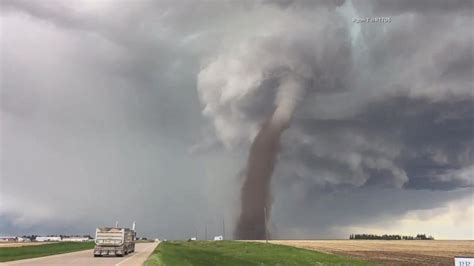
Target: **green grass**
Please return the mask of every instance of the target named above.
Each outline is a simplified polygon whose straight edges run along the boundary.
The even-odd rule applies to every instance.
[[[95,242],[63,242],[61,243],[55,243],[39,245],[35,245],[16,247],[0,247],[0,262],[19,260],[23,259],[40,257],[71,252],[85,250],[94,248]]]
[[[291,265],[373,265],[367,262],[351,258],[328,254],[302,249],[280,245],[250,242],[232,241],[175,241],[173,242],[162,242],[154,251],[145,263],[144,266],[152,266],[156,265],[165,266],[172,266],[177,265],[181,266],[192,265],[198,266],[225,265],[272,265],[276,266]]]

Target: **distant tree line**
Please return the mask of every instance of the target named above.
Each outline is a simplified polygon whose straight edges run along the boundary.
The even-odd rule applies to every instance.
[[[416,237],[410,236],[395,235],[391,235],[383,234],[385,235],[365,234],[351,234],[349,239],[362,240],[433,240],[435,239],[431,236],[427,236],[424,234],[417,234]]]
[[[29,241],[34,241],[38,235],[23,235],[22,238],[27,239],[31,240]]]

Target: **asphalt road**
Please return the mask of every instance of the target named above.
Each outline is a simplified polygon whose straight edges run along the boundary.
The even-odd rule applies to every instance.
[[[89,250],[49,256],[38,258],[14,261],[6,263],[0,263],[0,265],[22,265],[26,266],[35,265],[92,265],[90,266],[99,265],[133,266],[138,266],[142,265],[159,243],[157,241],[152,243],[136,243],[135,252],[123,257],[93,257],[93,251]]]

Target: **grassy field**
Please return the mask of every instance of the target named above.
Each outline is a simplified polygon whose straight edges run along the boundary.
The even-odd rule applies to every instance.
[[[148,266],[161,265],[159,266],[190,265],[200,266],[221,265],[231,266],[234,265],[334,265],[373,265],[364,261],[336,255],[332,255],[291,247],[279,245],[250,242],[230,241],[176,241],[174,242],[163,242],[158,246],[144,265]]]
[[[63,242],[61,243],[55,243],[40,245],[34,245],[15,247],[0,247],[0,262],[3,262],[16,260],[46,256],[84,250],[91,249],[95,246],[94,242]]]
[[[28,246],[43,245],[47,244],[51,244],[53,242],[0,242],[0,249],[6,247],[15,247]]]

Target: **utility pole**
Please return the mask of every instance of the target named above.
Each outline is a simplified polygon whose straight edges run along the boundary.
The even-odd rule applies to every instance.
[[[225,237],[225,221],[223,218],[222,222],[222,226],[223,230],[222,228],[223,234],[223,240],[227,239]]]
[[[267,226],[267,220],[266,211],[266,207],[264,207],[264,220],[265,236],[266,242],[268,245],[268,241]]]
[[[205,226],[205,240],[207,240],[207,223]]]

